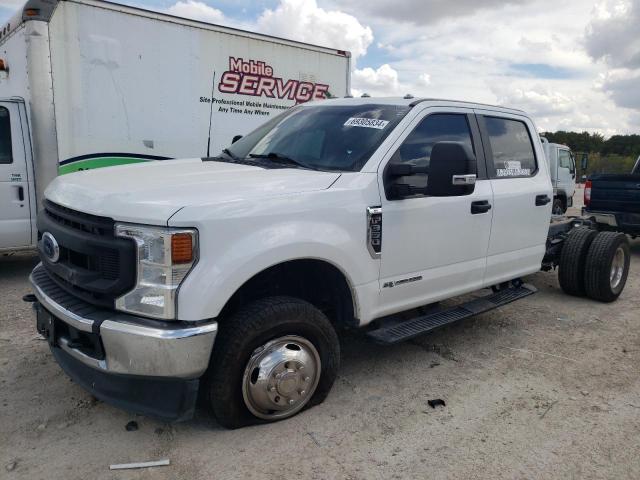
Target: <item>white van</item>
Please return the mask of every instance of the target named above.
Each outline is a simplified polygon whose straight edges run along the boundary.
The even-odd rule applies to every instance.
[[[86,169],[152,160],[216,155],[238,135],[244,134],[295,104],[329,97],[344,96],[350,92],[350,53],[194,21],[98,0],[29,0],[6,25],[0,26],[0,252],[34,247],[37,239],[35,219],[45,187],[56,175]]]

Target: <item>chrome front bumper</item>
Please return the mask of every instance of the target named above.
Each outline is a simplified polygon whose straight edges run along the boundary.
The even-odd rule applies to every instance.
[[[98,337],[104,354],[93,356],[80,348],[74,348],[75,343],[70,335],[55,335],[52,345],[61,349],[76,360],[96,370],[107,373],[154,377],[165,377],[191,379],[200,377],[207,368],[217,332],[217,321],[200,322],[158,321],[98,308],[77,299],[59,287],[49,276],[40,264],[32,272],[30,280],[40,307],[58,321],[68,325],[64,330],[68,333],[74,329]]]

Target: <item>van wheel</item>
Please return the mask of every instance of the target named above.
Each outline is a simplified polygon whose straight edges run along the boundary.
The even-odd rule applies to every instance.
[[[253,302],[220,322],[220,330],[215,342],[211,362],[205,383],[208,402],[218,422],[224,427],[235,428],[258,423],[272,422],[291,417],[306,408],[322,402],[328,394],[336,378],[339,365],[340,349],[336,332],[326,316],[312,305],[304,301],[288,297],[270,297]]]
[[[575,228],[569,232],[563,246],[560,257],[558,277],[561,288],[566,294],[577,296],[583,296],[585,293],[585,264],[589,249],[598,232],[587,228]]]
[[[599,232],[593,241],[589,249],[585,269],[585,285],[587,296],[592,299],[604,302],[612,302],[618,298],[625,286],[628,274],[630,262],[630,252],[628,240],[624,234],[615,232]]]

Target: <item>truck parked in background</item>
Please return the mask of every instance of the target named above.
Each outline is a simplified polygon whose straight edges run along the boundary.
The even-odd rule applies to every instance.
[[[584,204],[583,215],[592,218],[602,230],[609,230],[620,231],[635,237],[640,235],[640,158],[639,156],[630,174],[592,174],[586,182],[584,193]]]
[[[563,215],[569,207],[573,206],[573,197],[576,187],[576,165],[574,155],[568,146],[549,142],[546,138],[541,137],[542,142],[549,166],[554,195],[553,200],[552,213],[555,215]]]
[[[350,53],[166,15],[98,0],[29,0],[7,24],[0,26],[0,233],[0,252],[36,246],[35,216],[40,209],[44,188],[58,175],[78,170],[177,157],[206,156],[230,144],[234,136],[244,134],[295,104],[335,96],[344,96],[350,92]]]

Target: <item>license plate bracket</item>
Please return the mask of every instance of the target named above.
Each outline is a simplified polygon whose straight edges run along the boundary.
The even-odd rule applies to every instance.
[[[36,323],[37,331],[47,339],[50,345],[55,346],[55,321],[53,316],[47,311],[41,307],[37,309],[36,318]]]

